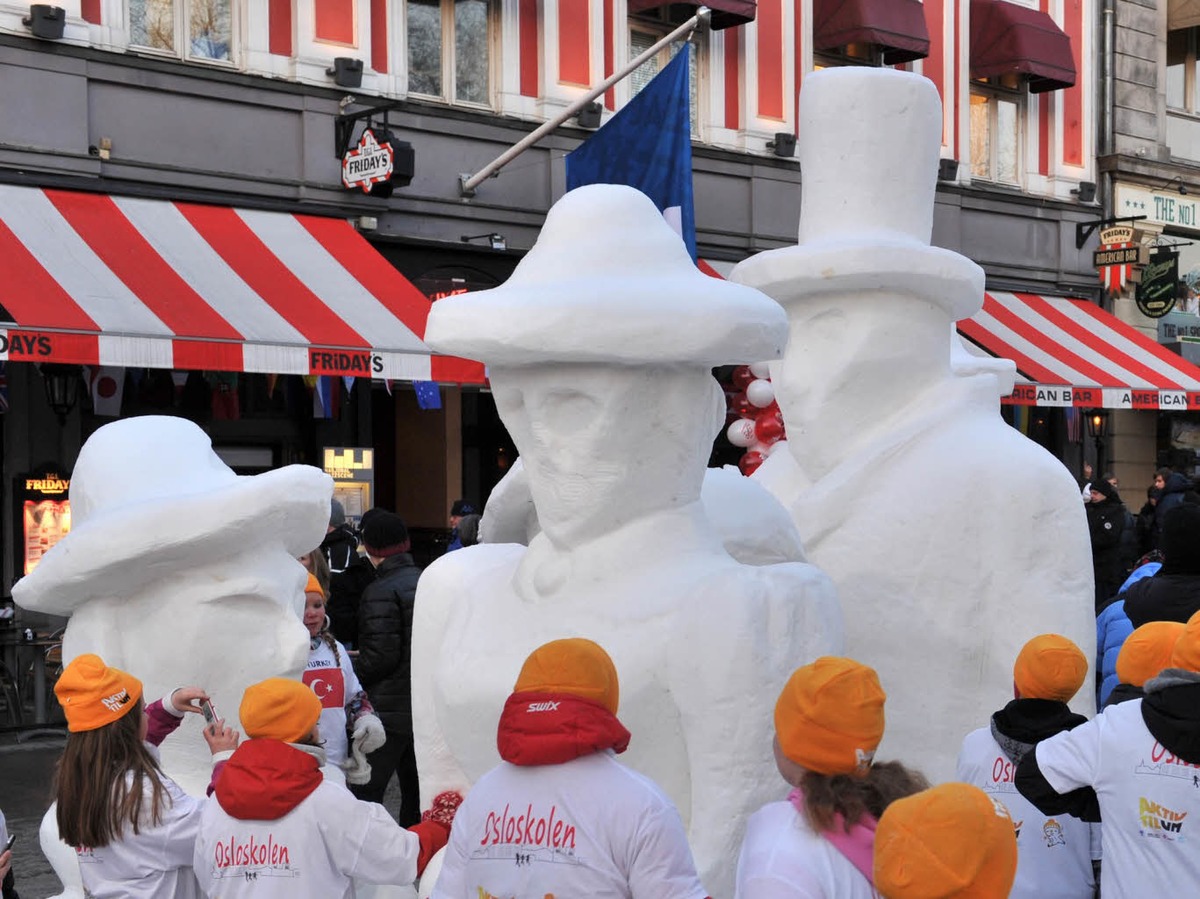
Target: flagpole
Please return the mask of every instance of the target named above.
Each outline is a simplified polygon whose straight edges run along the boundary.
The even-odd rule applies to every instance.
[[[473,197],[479,184],[498,173],[500,169],[559,126],[673,42],[708,24],[712,12],[706,7],[700,6],[694,16],[628,63],[625,67],[611,75],[584,95],[578,98],[557,115],[540,126],[473,175],[459,174],[460,196]]]

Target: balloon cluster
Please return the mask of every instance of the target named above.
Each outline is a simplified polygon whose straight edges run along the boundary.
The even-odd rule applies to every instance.
[[[776,444],[786,436],[782,415],[775,398],[775,394],[766,362],[739,366],[732,372],[731,385],[725,389],[729,422],[725,434],[731,444],[746,450],[739,460],[738,467],[744,475],[749,476],[761,465]]]

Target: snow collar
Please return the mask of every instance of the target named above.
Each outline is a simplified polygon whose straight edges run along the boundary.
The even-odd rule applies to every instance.
[[[1014,699],[991,717],[991,734],[1011,762],[1018,763],[1040,741],[1086,722],[1086,717],[1072,713],[1066,703],[1042,699]]]
[[[1191,764],[1200,764],[1200,675],[1178,669],[1169,669],[1147,683],[1145,696],[1141,705],[1142,718],[1150,732],[1162,746],[1179,758]]]
[[[618,753],[625,752],[632,735],[612,713],[599,703],[568,694],[539,692],[520,692],[509,695],[501,715],[497,737],[497,745],[501,758],[514,765],[527,766],[559,764],[587,755],[610,749]]]
[[[242,743],[225,765],[215,787],[215,795],[223,810],[232,817],[241,820],[275,820],[289,813],[314,791],[323,781],[317,754],[309,751],[315,749],[322,757],[325,753],[318,747],[304,747],[269,739],[252,739]]]

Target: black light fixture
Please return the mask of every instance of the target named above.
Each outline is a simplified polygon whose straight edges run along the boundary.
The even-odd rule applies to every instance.
[[[461,242],[470,242],[476,240],[487,239],[492,250],[503,251],[507,249],[507,244],[506,239],[503,235],[493,232],[485,234],[469,236],[470,235],[461,235]]]
[[[1184,196],[1188,195],[1188,191],[1187,187],[1182,180],[1182,176],[1177,175],[1166,182],[1157,189],[1162,190],[1166,189],[1177,183],[1178,183],[1178,193]]]
[[[333,60],[333,66],[326,70],[326,74],[333,77],[336,84],[341,87],[354,88],[360,88],[362,83],[363,69],[363,60],[351,57],[338,57]]]
[[[63,8],[46,4],[32,4],[30,8],[30,14],[22,19],[22,23],[31,30],[34,37],[47,40],[59,40],[63,38],[65,26],[65,12]]]
[[[1077,188],[1073,188],[1070,192],[1073,195],[1077,196],[1080,202],[1089,204],[1095,202],[1097,186],[1094,182],[1082,181]]]
[[[943,181],[956,181],[958,172],[959,163],[957,159],[949,158],[942,158],[939,160],[938,173],[938,180]]]
[[[772,140],[766,142],[766,148],[772,150],[775,156],[782,158],[789,158],[795,156],[796,139],[796,135],[790,132],[776,132]]]
[[[1099,476],[1104,469],[1103,446],[1108,424],[1108,415],[1106,411],[1101,409],[1093,409],[1087,416],[1087,426],[1089,435],[1094,439],[1096,454],[1095,474]]]
[[[580,109],[576,116],[576,122],[579,127],[590,129],[596,129],[600,127],[602,116],[602,105],[599,101],[594,101]]]
[[[78,402],[81,373],[79,366],[47,363],[40,366],[48,405],[58,418],[60,425],[65,424],[66,417],[74,408]]]

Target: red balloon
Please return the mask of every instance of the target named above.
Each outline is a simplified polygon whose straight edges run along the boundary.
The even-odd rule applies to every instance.
[[[734,413],[740,418],[754,418],[756,414],[761,411],[752,405],[744,392],[740,392],[735,397],[730,407],[730,411]]]
[[[755,419],[755,436],[758,441],[765,444],[772,444],[784,437],[784,427],[782,419],[775,413],[764,412]]]
[[[756,379],[755,375],[751,371],[749,366],[745,365],[741,365],[736,367],[733,371],[731,379],[734,386],[740,391],[744,391],[750,382]]]
[[[749,451],[742,455],[737,465],[744,476],[749,476],[761,466],[766,457],[761,452],[753,451]]]

